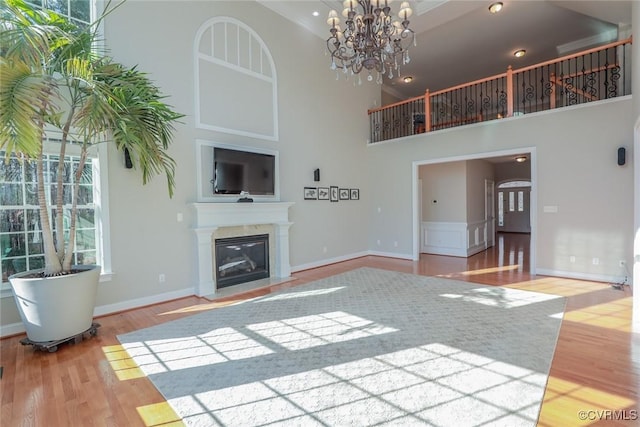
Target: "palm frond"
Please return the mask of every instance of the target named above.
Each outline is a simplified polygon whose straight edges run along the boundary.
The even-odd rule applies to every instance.
[[[122,150],[126,148],[132,155],[134,165],[141,169],[143,185],[147,183],[153,176],[162,174],[166,176],[169,193],[172,197],[175,186],[175,162],[167,153],[174,131],[173,122],[179,120],[184,115],[174,112],[170,106],[162,101],[163,97],[158,89],[146,75],[135,68],[128,69],[118,64],[112,63],[105,63],[101,73],[97,72],[96,77],[104,80],[112,91],[111,96],[112,105],[117,115],[112,131],[112,135],[117,147]]]
[[[48,76],[34,73],[27,64],[19,61],[13,62],[0,57],[0,112],[0,149],[9,152],[21,152],[31,157],[35,157],[38,153],[42,138],[42,128],[45,120],[38,121],[37,117],[52,116],[56,114],[49,99],[55,96],[56,86],[52,85]]]

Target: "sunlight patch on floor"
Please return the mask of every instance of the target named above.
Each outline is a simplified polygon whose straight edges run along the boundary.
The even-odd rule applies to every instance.
[[[593,305],[573,311],[567,311],[564,316],[565,321],[571,321],[615,330],[623,332],[631,332],[632,326],[632,319],[629,314],[632,309],[632,297],[628,297],[605,303]]]
[[[557,426],[560,420],[566,425],[584,426],[601,421],[597,417],[607,413],[602,411],[619,411],[634,405],[635,401],[622,396],[606,392],[569,381],[550,376],[548,382],[538,426]],[[582,412],[580,411],[599,411],[601,412]],[[625,415],[631,415],[630,411]]]
[[[184,427],[185,425],[180,418],[175,412],[169,403],[165,402],[142,406],[137,408],[138,413],[142,419],[145,426],[148,427]]]
[[[501,286],[505,288],[518,289],[563,296],[572,296],[579,295],[601,290],[607,288],[604,284],[579,280],[553,277],[545,277],[543,278],[535,279]]]
[[[238,299],[232,300],[227,300],[219,302],[214,302],[194,305],[182,308],[161,313],[158,314],[159,316],[181,314],[191,314],[209,310],[231,305],[241,302],[246,301],[246,296],[245,298],[239,297]]]
[[[117,377],[121,381],[145,377],[146,376],[122,345],[114,345],[112,346],[103,346],[102,350],[106,358]]]
[[[522,268],[522,266],[518,264],[514,264],[516,265],[501,266],[482,269],[465,271],[466,272],[456,273],[465,276],[470,276],[486,274],[506,271],[510,271],[517,270]]]
[[[261,356],[273,353],[271,349],[231,327],[224,327],[211,330],[204,334],[167,339],[150,340],[143,342],[135,342],[123,344],[123,346],[131,356],[136,358],[141,369],[148,375],[215,364]]]

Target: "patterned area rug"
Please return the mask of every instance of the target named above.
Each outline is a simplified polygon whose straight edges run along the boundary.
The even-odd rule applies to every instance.
[[[532,426],[536,424],[565,305],[564,297],[368,268],[362,268],[283,291],[119,336],[119,341],[187,425],[198,426],[393,426]]]

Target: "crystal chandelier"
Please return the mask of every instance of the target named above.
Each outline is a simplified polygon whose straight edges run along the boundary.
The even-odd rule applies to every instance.
[[[335,9],[329,12],[327,23],[330,27],[331,36],[327,40],[327,47],[331,57],[331,70],[341,70],[352,75],[358,74],[365,68],[368,72],[367,81],[373,81],[372,72],[377,72],[377,82],[382,84],[382,75],[387,74],[389,78],[393,78],[394,69],[399,75],[399,66],[406,64],[410,61],[408,48],[412,43],[415,47],[415,34],[409,27],[409,18],[413,12],[408,1],[401,2],[397,17],[394,17],[390,5],[393,0],[345,0],[343,4],[344,8],[342,14],[345,19],[345,29],[340,28],[340,19]]]

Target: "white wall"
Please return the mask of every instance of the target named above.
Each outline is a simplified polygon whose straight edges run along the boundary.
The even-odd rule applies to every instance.
[[[495,177],[494,177],[496,184],[498,184],[508,180],[531,180],[531,162],[529,158],[528,161],[520,163],[516,161],[499,163],[495,165]]]
[[[425,161],[489,154],[505,150],[536,148],[536,160],[531,164],[538,184],[532,193],[537,202],[536,258],[538,270],[607,280],[622,275],[618,262],[622,258],[630,264],[632,256],[633,198],[633,165],[619,167],[616,162],[617,148],[632,141],[631,98],[619,99],[469,126],[410,137],[397,142],[381,143],[368,148],[368,162],[371,191],[371,230],[369,240],[372,248],[378,239],[386,245],[381,250],[401,254],[412,253],[413,232],[412,213],[412,162]],[[558,214],[542,213],[545,205],[558,206]],[[576,263],[569,263],[569,256],[576,256]],[[592,265],[592,258],[599,258],[599,265]],[[387,242],[400,242],[396,249]]]
[[[466,193],[467,203],[466,222],[473,223],[485,220],[485,180],[494,180],[494,167],[490,162],[483,160],[471,160],[466,162]]]
[[[472,222],[484,220],[485,192],[485,179],[494,180],[494,165],[484,160],[472,160],[470,161],[459,161],[425,165],[419,166],[419,176],[422,181],[422,221],[439,222]]]
[[[422,201],[423,205],[422,214],[422,221],[437,222],[466,222],[467,201],[466,197],[467,187],[465,162],[452,162],[439,164],[421,166],[419,170],[423,190]]]
[[[179,131],[175,153],[178,161],[180,189],[175,201],[170,202],[165,223],[152,224],[150,228],[176,232],[174,238],[181,249],[176,275],[190,278],[188,285],[194,282],[191,261],[194,236],[188,232],[189,220],[181,225],[175,223],[175,211],[188,211],[188,203],[195,200],[194,161],[196,138],[233,144],[267,148],[280,151],[280,199],[297,203],[291,208],[291,263],[293,267],[324,259],[366,251],[368,225],[360,213],[367,200],[366,178],[356,167],[365,155],[368,120],[364,111],[379,101],[380,90],[377,85],[354,86],[352,82],[337,81],[323,52],[326,48],[323,40],[254,2],[159,2],[129,2],[110,19],[107,29],[107,39],[117,59],[129,64],[138,63],[152,72],[179,107],[189,115]],[[229,16],[240,20],[255,30],[269,48],[275,63],[278,80],[279,120],[280,136],[278,141],[272,142],[195,129],[193,123],[193,62],[191,55],[194,36],[200,24],[214,16]],[[361,189],[361,201],[303,201],[303,186],[331,186]],[[321,169],[321,182],[313,183],[313,171],[316,167]],[[219,109],[238,108],[238,114],[242,114],[242,106],[218,105]],[[120,265],[128,265],[129,253],[123,253]],[[144,34],[140,43],[133,34]],[[145,203],[138,203],[138,208],[146,208]],[[164,267],[168,263],[162,262],[156,268]],[[128,185],[118,182],[117,187]],[[364,114],[352,114],[360,110]],[[114,269],[118,268],[114,259]]]

